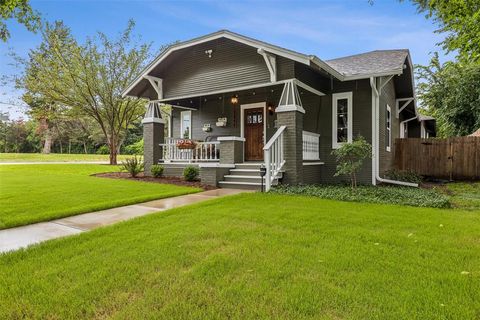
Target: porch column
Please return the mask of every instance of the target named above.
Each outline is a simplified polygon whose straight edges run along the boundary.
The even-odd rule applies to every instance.
[[[219,137],[218,140],[220,143],[220,164],[227,164],[244,163],[244,143],[245,139],[240,137],[232,136],[227,136],[223,137]]]
[[[143,126],[144,148],[144,174],[150,177],[151,173],[150,169],[153,164],[158,163],[162,156],[162,149],[159,144],[164,143],[164,136],[165,120],[161,118],[160,105],[155,102],[150,102],[147,107],[147,110],[144,118],[142,121]]]
[[[277,123],[278,127],[282,126],[286,126],[284,134],[284,157],[285,161],[283,183],[295,185],[303,182],[303,124],[305,111],[302,106],[296,85],[293,81],[286,83],[282,93],[279,105],[276,109],[277,117]]]

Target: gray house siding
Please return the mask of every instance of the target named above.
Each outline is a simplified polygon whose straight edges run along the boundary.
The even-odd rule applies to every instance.
[[[241,132],[241,105],[261,102],[277,104],[280,98],[282,86],[254,89],[238,93],[239,104],[235,106],[235,124],[234,121],[234,108],[229,101],[233,93],[205,98],[202,98],[202,102],[197,110],[192,110],[192,138],[198,140],[204,140],[208,136],[240,136]],[[185,110],[174,107],[172,111],[172,137],[177,138],[181,138],[180,127],[180,113]],[[275,133],[276,129],[274,126],[276,117],[275,113],[271,114],[266,109],[266,136],[267,140]],[[216,127],[215,124],[219,117],[227,117],[227,127]],[[212,132],[204,132],[202,129],[204,124],[211,124]]]
[[[383,176],[384,172],[388,170],[392,167],[394,158],[395,147],[394,143],[396,138],[399,138],[399,126],[400,120],[395,117],[395,103],[396,99],[394,81],[389,81],[383,88],[381,94],[379,104],[379,169],[380,176]],[[390,107],[392,124],[391,128],[392,132],[390,153],[386,149],[388,136],[387,135],[386,123],[387,103]]]
[[[222,38],[187,48],[173,54],[165,69],[154,70],[152,74],[164,80],[163,84],[164,96],[166,98],[198,94],[238,87],[269,82],[270,76],[263,57],[257,53],[257,49],[231,40]],[[205,52],[207,50],[213,50],[212,55],[210,59]]]
[[[371,111],[372,105],[370,84],[368,80],[355,80],[357,81],[339,82],[333,82],[333,93],[352,92],[353,100],[353,105],[352,109],[353,113],[353,137],[361,135],[371,144]],[[320,132],[321,136],[320,141],[320,158],[325,163],[322,167],[322,183],[338,183],[342,181],[348,181],[348,177],[334,177],[336,169],[336,159],[331,154],[332,150],[332,97],[329,93],[329,95],[322,97],[321,106]],[[358,182],[362,184],[371,184],[371,177],[372,171],[371,160],[367,159],[359,173],[358,178]]]

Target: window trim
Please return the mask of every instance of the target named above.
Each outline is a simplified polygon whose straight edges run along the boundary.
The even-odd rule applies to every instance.
[[[337,142],[338,138],[337,129],[338,128],[337,121],[338,121],[337,116],[338,107],[336,102],[341,99],[347,99],[347,143],[351,143],[353,139],[353,96],[353,92],[349,92],[335,93],[332,96],[332,148],[335,149],[339,148],[343,143],[341,142]]]
[[[180,114],[180,138],[183,139],[184,139],[184,135],[183,121],[184,115],[189,114],[190,120],[190,126],[189,135],[188,139],[192,139],[192,112],[190,111],[181,111]]]
[[[386,121],[385,125],[386,131],[386,150],[387,152],[391,152],[391,148],[392,132],[392,115],[391,108],[387,103],[386,108]]]

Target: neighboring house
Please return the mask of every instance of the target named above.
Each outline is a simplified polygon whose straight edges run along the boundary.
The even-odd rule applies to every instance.
[[[436,137],[436,121],[434,117],[422,115],[420,115],[410,121],[404,121],[405,125],[403,127],[405,131],[401,132],[400,138],[427,138]]]
[[[405,121],[418,118],[415,102],[414,84],[411,58],[408,50],[381,50],[325,61],[313,55],[306,55],[227,31],[220,31],[202,37],[172,45],[149,64],[145,69],[123,92],[123,96],[140,97],[150,100],[144,120],[145,165],[146,175],[153,163],[164,162],[166,174],[179,175],[188,162],[199,165],[202,182],[225,187],[239,187],[256,188],[260,185],[259,168],[261,163],[267,167],[266,188],[282,179],[282,183],[294,184],[307,183],[338,183],[346,178],[334,176],[337,163],[330,152],[346,141],[350,141],[361,134],[373,146],[372,159],[365,162],[358,179],[364,185],[384,182],[383,173],[392,167],[395,140],[405,131]],[[197,141],[195,150],[182,149],[184,137]],[[162,119],[160,109],[161,104],[172,105],[171,116]],[[168,128],[168,137],[164,137],[165,124]]]

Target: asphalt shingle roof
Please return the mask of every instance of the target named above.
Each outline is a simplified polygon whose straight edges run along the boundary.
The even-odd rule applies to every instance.
[[[394,72],[402,70],[406,58],[409,53],[408,49],[398,49],[396,50],[378,50],[360,54],[343,57],[324,61],[329,65],[336,70],[346,76],[364,75],[384,73]]]

